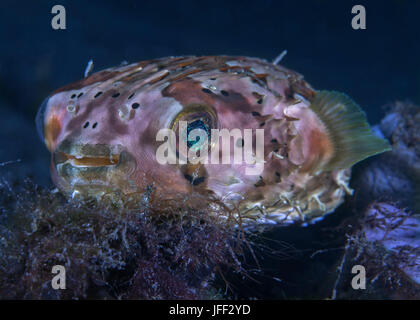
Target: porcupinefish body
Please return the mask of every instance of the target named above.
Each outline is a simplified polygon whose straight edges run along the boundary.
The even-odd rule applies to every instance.
[[[206,192],[217,196],[227,204],[239,208],[243,221],[258,224],[275,223],[282,224],[295,221],[312,221],[332,211],[341,204],[346,193],[351,193],[349,186],[350,166],[367,157],[390,149],[387,142],[373,135],[360,108],[347,96],[338,92],[316,91],[298,73],[260,59],[244,57],[218,56],[195,57],[188,56],[157,59],[103,70],[55,91],[44,102],[37,113],[37,125],[47,147],[52,154],[51,168],[52,178],[57,187],[68,195],[96,195],[118,192],[124,194],[141,193],[151,186],[161,194],[190,194]],[[258,174],[248,174],[246,170],[250,165],[246,162],[194,163],[188,159],[174,164],[162,164],[157,158],[157,152],[167,140],[156,139],[162,129],[174,130],[176,140],[175,155],[179,160],[185,152],[178,150],[183,140],[189,149],[199,150],[201,145],[220,156],[220,150],[215,151],[211,138],[213,130],[237,130],[250,129],[252,133],[251,143],[257,144],[257,132],[262,130],[263,168]],[[244,147],[244,137],[233,134],[229,142],[231,159],[236,149]],[[190,140],[188,133],[195,129],[201,130],[207,135],[202,139]],[[186,126],[187,136],[181,134],[179,128],[182,123]]]

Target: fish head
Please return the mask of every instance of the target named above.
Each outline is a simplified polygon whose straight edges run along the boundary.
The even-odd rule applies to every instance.
[[[118,191],[125,193],[142,192],[151,186],[164,193],[212,190],[212,185],[218,192],[219,186],[230,186],[234,177],[240,181],[244,179],[245,162],[233,165],[232,160],[236,146],[243,140],[242,136],[237,138],[236,142],[229,142],[228,161],[222,162],[222,154],[218,155],[219,164],[209,164],[193,163],[191,154],[192,150],[203,153],[202,145],[205,141],[209,158],[215,149],[210,138],[213,130],[251,127],[246,123],[254,117],[247,115],[229,109],[235,100],[244,107],[244,98],[238,95],[228,101],[214,97],[197,82],[186,80],[167,86],[166,90],[161,88],[150,88],[137,91],[135,95],[129,99],[132,92],[125,87],[108,89],[92,89],[85,87],[75,90],[65,90],[53,94],[44,101],[37,114],[37,125],[39,133],[52,155],[51,166],[52,179],[59,189],[69,194],[93,195]],[[158,158],[158,150],[165,142],[168,146],[164,151],[175,159],[164,164]],[[204,135],[204,140],[197,141],[188,141],[188,135],[194,130],[200,130]],[[164,135],[167,129],[170,134]]]
[[[188,155],[193,150],[197,151],[206,139],[209,159],[214,146],[211,136],[213,130],[224,129],[228,130],[258,127],[259,123],[252,115],[252,105],[259,103],[255,94],[245,88],[247,80],[235,74],[223,73],[211,66],[202,69],[206,73],[198,78],[188,77],[184,70],[173,70],[175,66],[179,69],[179,64],[170,63],[163,70],[156,70],[157,62],[146,62],[103,71],[58,90],[48,97],[39,108],[36,120],[39,133],[52,155],[51,166],[52,179],[59,189],[68,194],[92,195],[118,191],[125,193],[141,192],[152,186],[163,193],[201,191],[226,193],[233,181],[258,181],[258,177],[246,178],[245,171],[247,164],[243,161],[232,164],[235,148],[244,142],[239,136],[235,141],[229,142],[229,149],[224,156],[229,161],[221,161],[222,154],[216,156],[221,163],[215,164],[192,163]],[[171,130],[175,135],[166,137],[171,143],[167,151],[176,158],[174,163],[163,163],[157,159],[157,151],[164,141],[158,137],[161,130]],[[205,137],[198,142],[188,140],[189,133],[194,130],[200,130]],[[171,68],[173,73],[171,81],[161,81]],[[255,131],[252,137],[255,144]]]

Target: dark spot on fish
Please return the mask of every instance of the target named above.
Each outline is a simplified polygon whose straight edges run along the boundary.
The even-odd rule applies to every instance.
[[[95,122],[92,127],[94,129],[95,129],[98,123],[96,122]]]
[[[87,121],[83,127],[83,128],[87,128],[89,125],[89,121]]]
[[[273,150],[275,153],[278,153],[279,149],[277,148]]]
[[[81,92],[82,93],[78,93],[80,94],[76,97],[79,98],[85,93]]]
[[[272,139],[271,142],[274,143],[278,143],[277,139]]]
[[[221,90],[221,94],[225,96],[229,96],[229,93],[227,91],[223,90]]]
[[[132,106],[133,109],[136,109],[140,106],[139,103],[133,103]]]
[[[277,183],[281,181],[281,176],[279,172],[275,172],[275,182]]]
[[[257,102],[258,104],[262,104],[264,96],[265,95],[260,94],[257,92],[252,92],[253,95],[257,100],[258,98]]]
[[[77,96],[76,95],[75,93],[71,95],[71,99],[73,99]]]
[[[254,117],[262,116],[261,115],[259,112],[253,111],[252,114]]]
[[[198,185],[205,181],[205,177],[198,177],[194,178],[190,175],[189,174],[185,174],[184,176],[190,183],[190,184],[194,185]]]
[[[212,94],[213,92],[207,88],[202,88],[202,91],[209,94]]]
[[[118,92],[114,94],[113,93],[112,98],[116,98],[120,96],[120,93]]]
[[[217,78],[210,78],[209,80],[215,81]]]
[[[129,99],[131,99],[135,94],[136,93],[132,93],[128,98]]]
[[[97,93],[94,97],[95,98],[99,97],[102,93],[101,91]]]
[[[261,122],[260,125],[260,127],[263,127],[265,124],[265,122]]]

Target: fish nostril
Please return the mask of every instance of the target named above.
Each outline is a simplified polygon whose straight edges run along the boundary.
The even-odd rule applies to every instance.
[[[97,93],[96,94],[94,97],[94,98],[98,98],[102,93],[102,91],[100,91]]]
[[[133,103],[132,106],[133,109],[136,109],[140,106],[139,103]]]
[[[75,97],[79,98],[85,93],[83,92],[78,93],[80,94],[74,93],[72,94],[70,98],[73,99],[77,98]]]
[[[213,94],[213,93],[210,89],[206,88],[202,88],[202,91],[205,93],[209,94]]]
[[[85,129],[89,126],[90,122],[88,121],[84,124],[83,128]],[[96,121],[92,126],[93,130],[94,129],[97,127],[98,123]]]
[[[120,94],[119,92],[118,92],[114,94],[113,93],[112,98],[116,98],[121,95]]]

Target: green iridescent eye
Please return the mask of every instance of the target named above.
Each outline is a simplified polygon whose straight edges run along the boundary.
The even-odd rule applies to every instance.
[[[174,130],[178,136],[179,140],[178,139],[179,144],[187,145],[186,146],[188,150],[197,151],[201,150],[206,145],[210,148],[211,134],[211,129],[215,129],[218,127],[217,116],[213,109],[209,107],[201,105],[190,105],[178,114],[174,120],[172,126],[172,130]],[[179,130],[180,124],[184,122],[185,130]],[[182,153],[182,148],[177,148],[177,151]]]
[[[199,119],[199,120],[192,121],[194,122],[188,124],[187,129],[187,137],[189,137],[186,142],[187,142],[187,146],[188,148],[192,148],[192,147],[196,150],[200,150],[200,148],[204,145],[206,141],[202,141],[203,139],[199,136],[197,136],[195,140],[191,139],[190,133],[194,130],[200,130],[204,131],[208,141],[210,140],[211,136],[211,130],[209,127],[203,120]]]

